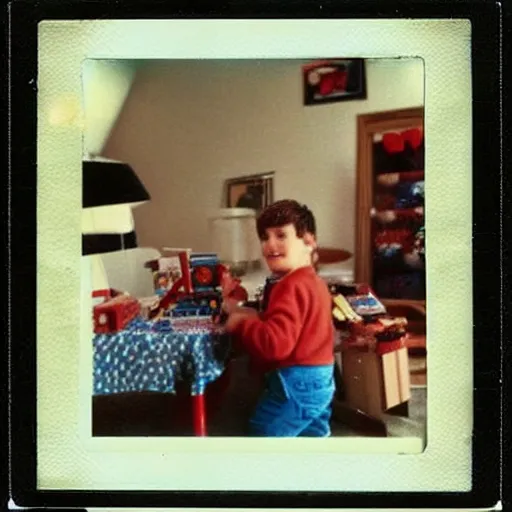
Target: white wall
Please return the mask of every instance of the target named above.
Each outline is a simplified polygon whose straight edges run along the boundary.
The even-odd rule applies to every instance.
[[[275,170],[275,199],[288,197],[307,203],[316,215],[320,244],[354,250],[356,151],[356,118],[357,114],[423,105],[423,63],[420,59],[367,60],[367,99],[304,107],[303,102],[300,61],[269,60],[225,61],[208,60],[151,62],[138,72],[123,110],[102,155],[130,162],[151,194],[151,201],[135,210],[135,221],[139,242],[143,245],[159,247],[166,245],[189,246],[198,251],[211,249],[208,231],[207,211],[222,205],[224,180],[233,177]]]

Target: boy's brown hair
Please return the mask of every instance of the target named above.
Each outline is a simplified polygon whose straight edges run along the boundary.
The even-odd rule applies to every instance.
[[[310,233],[316,237],[316,222],[313,214],[306,205],[302,205],[298,202],[294,200],[285,199],[273,203],[264,209],[257,219],[257,232],[260,239],[263,239],[267,228],[279,227],[288,224],[293,224],[295,228],[298,237],[302,238],[305,233]]]

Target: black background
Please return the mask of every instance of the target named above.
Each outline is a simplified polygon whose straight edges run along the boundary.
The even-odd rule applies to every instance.
[[[4,21],[6,40],[11,45],[3,64],[10,83],[3,83],[5,103],[10,109],[9,172],[2,212],[5,228],[2,241],[7,249],[8,302],[4,301],[4,316],[9,322],[4,339],[10,344],[11,392],[4,386],[2,402],[11,412],[10,432],[12,449],[10,459],[11,495],[18,506],[72,507],[127,506],[205,507],[368,508],[394,507],[451,508],[491,507],[499,500],[501,475],[500,424],[510,425],[510,410],[500,407],[500,357],[510,359],[510,343],[506,334],[502,351],[501,336],[510,330],[508,315],[510,308],[508,273],[501,275],[510,265],[508,243],[502,242],[501,233],[510,223],[510,201],[501,202],[500,188],[510,191],[510,176],[499,174],[503,158],[509,159],[510,150],[507,144],[500,150],[500,130],[502,126],[505,141],[510,141],[510,119],[507,111],[500,109],[500,90],[508,85],[500,80],[502,42],[505,63],[510,55],[510,43],[499,38],[509,35],[509,27],[500,32],[500,10],[496,3],[483,1],[409,1],[402,2],[338,1],[224,2],[222,6],[209,6],[200,2],[137,2],[69,1],[11,2],[9,21]],[[473,489],[467,493],[383,493],[185,492],[101,492],[37,491],[36,483],[36,175],[37,22],[44,19],[179,18],[410,18],[469,18],[472,23],[473,133],[473,169],[474,347],[474,414]],[[8,459],[6,436],[2,434],[4,461]],[[503,12],[508,26],[511,11]],[[5,475],[7,467],[5,463],[0,465]],[[3,357],[6,371],[9,358]],[[508,377],[505,373],[505,383],[509,387]]]

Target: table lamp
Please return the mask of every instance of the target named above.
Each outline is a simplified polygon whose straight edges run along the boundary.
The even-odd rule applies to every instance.
[[[212,249],[218,256],[220,261],[230,267],[231,274],[235,276],[243,276],[249,269],[259,268],[261,256],[260,251],[260,244],[257,236],[256,225],[256,210],[248,208],[221,208],[211,213],[209,219]]]
[[[82,203],[83,208],[82,223],[82,255],[95,254],[136,247],[137,243],[131,208],[149,200],[150,196],[130,165],[125,163],[103,159],[95,159],[83,161],[83,180]]]
[[[108,293],[108,280],[100,254],[124,250],[137,247],[137,240],[133,221],[132,208],[149,200],[150,196],[130,165],[118,161],[98,158],[84,160],[82,165],[83,177],[82,206],[82,255],[89,257],[91,264],[92,287],[94,297]],[[130,264],[127,259],[125,272],[138,271],[129,268]]]

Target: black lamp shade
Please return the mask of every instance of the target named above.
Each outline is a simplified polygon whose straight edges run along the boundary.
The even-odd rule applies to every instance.
[[[120,162],[96,161],[83,161],[83,208],[122,204],[127,204],[140,202],[149,200],[150,197],[147,191],[133,170],[128,164]]]
[[[138,247],[135,230],[127,233],[120,233],[82,234],[82,255],[98,254],[123,250],[130,249]]]

